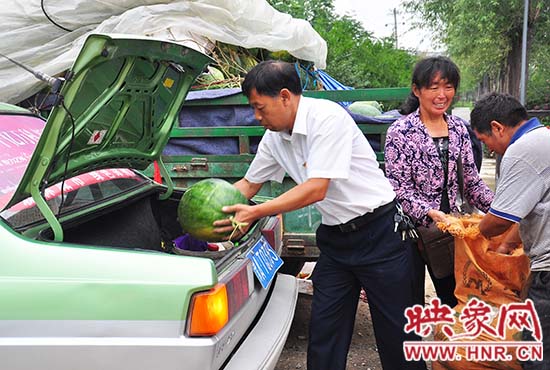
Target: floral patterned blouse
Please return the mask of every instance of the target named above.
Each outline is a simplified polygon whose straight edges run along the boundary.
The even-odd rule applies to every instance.
[[[432,220],[426,215],[430,209],[440,209],[442,194],[444,187],[444,172],[438,151],[434,142],[427,129],[420,119],[418,108],[416,111],[395,121],[388,129],[385,146],[385,167],[386,175],[390,181],[405,212],[411,216],[417,224],[427,226]],[[456,203],[458,191],[457,161],[460,153],[463,161],[464,191],[464,196],[469,203],[483,212],[487,212],[494,197],[493,193],[482,180],[476,169],[470,138],[464,122],[458,117],[445,114],[444,118],[448,124],[449,139],[448,156],[448,197],[452,212],[458,211]]]

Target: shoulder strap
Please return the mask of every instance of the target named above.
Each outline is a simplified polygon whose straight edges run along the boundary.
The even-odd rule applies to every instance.
[[[457,174],[458,186],[461,197],[463,197],[464,191],[464,183],[463,164],[461,155],[460,151],[458,156],[457,163]]]
[[[464,182],[463,165],[461,153],[460,151],[457,160],[457,173],[458,189],[459,193],[457,195],[457,206],[459,210],[460,213],[463,213],[465,211],[464,206],[466,202],[464,196]]]

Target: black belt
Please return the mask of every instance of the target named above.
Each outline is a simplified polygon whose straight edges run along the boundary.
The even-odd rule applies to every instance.
[[[343,224],[335,225],[342,232],[346,233],[355,231],[367,224],[393,210],[396,210],[396,205],[395,201],[393,201],[377,208],[373,211],[357,217]]]

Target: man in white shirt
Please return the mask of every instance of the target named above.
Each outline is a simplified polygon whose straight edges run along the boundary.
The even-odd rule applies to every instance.
[[[322,215],[322,223],[315,235],[320,254],[312,276],[314,290],[311,315],[308,351],[308,370],[344,370],[353,330],[360,289],[364,287],[368,298],[380,357],[384,369],[425,369],[424,362],[406,362],[403,352],[403,340],[419,340],[415,335],[404,333],[405,309],[415,304],[413,296],[412,248],[409,241],[402,241],[401,232],[394,232],[395,193],[378,165],[374,151],[349,114],[337,104],[330,101],[303,97],[300,80],[293,64],[267,60],[248,72],[242,88],[254,110],[256,119],[267,129],[259,145],[257,153],[244,178],[234,184],[249,199],[259,191],[263,183],[270,180],[281,182],[286,173],[296,182],[296,186],[274,199],[258,205],[237,205],[223,208],[225,212],[234,213],[236,221],[250,223],[268,215],[292,211],[313,204]],[[215,221],[219,232],[231,229],[227,221]]]

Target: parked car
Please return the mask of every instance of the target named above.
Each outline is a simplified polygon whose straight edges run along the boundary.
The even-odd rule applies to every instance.
[[[256,222],[242,239],[220,251],[195,252],[182,250],[175,254],[171,241],[184,233],[177,219],[177,207],[184,190],[155,182],[140,173],[156,159],[162,164],[160,156],[190,85],[210,61],[207,56],[177,44],[156,40],[93,35],[86,40],[58,95],[58,103],[46,121],[25,109],[0,103],[0,300],[0,368],[12,370],[41,368],[61,370],[217,369],[273,369],[290,329],[297,297],[297,284],[294,277],[276,274],[282,243],[280,217],[267,217]]]

